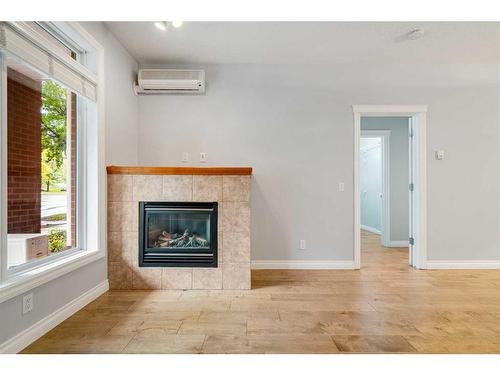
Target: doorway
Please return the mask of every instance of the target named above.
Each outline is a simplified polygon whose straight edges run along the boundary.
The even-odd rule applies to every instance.
[[[354,226],[354,252],[355,268],[361,268],[361,227],[370,227],[364,217],[365,224],[361,223],[362,217],[361,206],[363,198],[373,208],[379,209],[380,245],[390,247],[397,247],[404,244],[408,247],[408,263],[415,268],[426,268],[426,136],[426,106],[386,106],[368,105],[366,106],[353,106],[354,118]],[[387,129],[369,129],[362,130],[362,118],[371,118],[375,120],[382,118],[397,118],[405,118],[407,135],[407,184],[404,184],[404,204],[407,208],[406,215],[406,235],[403,241],[394,239],[395,231],[391,223],[391,193],[389,144],[392,131],[379,133],[373,132]],[[374,181],[370,198],[366,185],[361,189],[361,172],[362,164],[368,161],[362,159],[360,151],[362,144],[362,139],[370,138],[372,141],[363,141],[364,146],[371,144],[373,153],[379,152],[379,156],[367,162],[379,164],[380,168],[380,182]],[[377,237],[370,237],[370,241],[376,241]],[[381,190],[377,201],[377,189]],[[393,222],[400,224],[401,218]],[[376,236],[376,227],[372,234]],[[363,234],[371,234],[363,230]],[[371,223],[378,224],[376,220]],[[391,228],[393,233],[391,237]]]
[[[390,141],[391,130],[371,130],[361,128],[360,153],[360,181],[361,229],[380,237],[380,243],[384,246],[389,247],[391,238],[390,233]]]

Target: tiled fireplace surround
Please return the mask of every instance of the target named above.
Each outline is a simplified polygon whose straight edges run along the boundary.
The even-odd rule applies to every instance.
[[[224,173],[224,175],[206,175],[208,169],[198,168],[150,168],[145,175],[140,167],[108,167],[108,276],[111,289],[251,289],[250,274],[250,175],[242,175],[240,168],[218,168],[211,173]],[[218,268],[209,268],[138,267],[138,231],[139,201],[175,201],[218,202]],[[231,175],[232,169],[240,175]]]

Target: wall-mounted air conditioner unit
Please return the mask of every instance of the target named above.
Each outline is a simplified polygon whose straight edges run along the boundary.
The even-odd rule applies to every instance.
[[[171,94],[186,93],[199,94],[205,92],[205,72],[202,70],[190,70],[168,69],[140,69],[138,73],[137,80],[134,86],[136,94]]]

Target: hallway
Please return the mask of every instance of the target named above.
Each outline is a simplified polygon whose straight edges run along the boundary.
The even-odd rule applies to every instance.
[[[361,267],[364,269],[398,270],[406,270],[411,268],[408,264],[408,248],[383,247],[380,243],[380,236],[364,230],[361,230]]]

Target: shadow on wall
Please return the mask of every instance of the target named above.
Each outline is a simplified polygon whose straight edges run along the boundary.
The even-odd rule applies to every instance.
[[[281,218],[284,212],[273,212],[272,207],[267,198],[263,188],[260,186],[258,177],[255,173],[252,177],[251,199],[250,201],[252,214],[251,219],[251,260],[260,260],[256,258],[255,248],[266,249],[271,253],[275,247],[284,249],[284,252],[276,252],[281,253],[291,254],[292,246],[289,236],[284,229]],[[265,238],[273,238],[273,242],[266,242]],[[270,230],[274,233],[263,235]],[[291,259],[294,257],[291,256],[283,259]],[[259,221],[256,214],[256,212],[258,212]],[[275,260],[282,260],[280,259],[272,259]],[[268,257],[266,260],[270,260]]]

